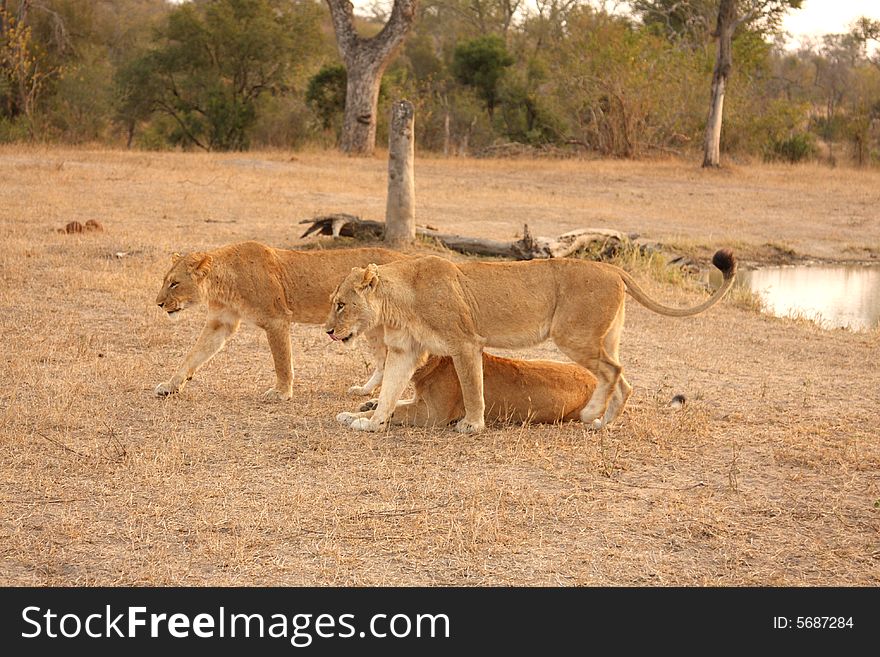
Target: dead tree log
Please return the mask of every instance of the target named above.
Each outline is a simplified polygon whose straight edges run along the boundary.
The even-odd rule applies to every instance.
[[[388,187],[386,207],[386,226],[384,240],[391,245],[399,247],[409,244],[414,241],[416,235],[415,214],[414,165],[414,108],[412,103],[406,100],[401,100],[393,104],[389,140]]]
[[[525,260],[565,257],[581,250],[592,249],[605,254],[616,249],[629,240],[627,235],[615,230],[602,228],[580,229],[568,232],[554,238],[532,236],[526,224],[521,239],[508,242],[475,237],[441,233],[433,228],[417,227],[415,232],[422,237],[434,239],[448,249],[467,254]],[[299,223],[310,225],[300,237],[318,234],[336,237],[342,236],[368,240],[381,240],[384,236],[385,226],[383,222],[364,220],[349,214],[332,214],[304,220]]]

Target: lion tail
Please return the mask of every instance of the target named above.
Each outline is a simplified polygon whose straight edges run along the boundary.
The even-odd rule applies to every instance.
[[[702,303],[689,308],[676,308],[663,305],[650,298],[644,290],[640,288],[628,273],[621,271],[620,275],[626,286],[628,293],[643,306],[656,313],[667,316],[680,317],[696,315],[708,309],[720,301],[730,289],[735,279],[737,264],[736,258],[730,249],[720,249],[714,255],[711,263],[723,273],[723,281],[720,287],[707,299]]]

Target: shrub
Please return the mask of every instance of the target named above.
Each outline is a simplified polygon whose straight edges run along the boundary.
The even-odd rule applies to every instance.
[[[774,139],[769,142],[768,147],[765,151],[765,160],[781,160],[791,163],[795,163],[810,159],[816,156],[817,151],[814,137],[810,133],[802,132],[798,132],[793,134],[786,138],[782,139]]]

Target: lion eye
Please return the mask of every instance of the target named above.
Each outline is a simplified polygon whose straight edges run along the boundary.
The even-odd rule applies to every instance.
[[[345,306],[345,304],[341,302],[338,302],[336,307],[337,313],[341,313],[343,310]]]
[[[173,282],[169,285],[169,289],[173,289],[179,285],[179,282],[175,282],[177,281]]]

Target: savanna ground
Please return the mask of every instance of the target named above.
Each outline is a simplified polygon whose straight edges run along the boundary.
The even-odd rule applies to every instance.
[[[0,585],[150,584],[279,585],[876,585],[880,580],[880,377],[877,373],[880,332],[825,331],[808,322],[768,318],[732,299],[694,319],[659,318],[630,300],[621,357],[635,392],[619,424],[595,433],[580,426],[493,426],[480,435],[398,427],[385,434],[354,433],[333,418],[358,404],[344,392],[370,370],[363,344],[348,350],[329,341],[318,326],[293,328],[296,377],[292,403],[264,403],[260,394],[274,382],[271,358],[261,330],[246,326],[179,396],[158,400],[152,387],[168,378],[199,332],[204,311],[192,310],[172,324],[153,303],[171,254],[250,238],[286,248],[325,242],[327,237],[300,241],[298,220],[337,210],[376,219],[384,216],[386,160],[351,160],[329,153],[206,155],[0,148],[0,368]],[[732,246],[744,260],[875,258],[880,254],[880,173],[812,167],[738,166],[712,173],[681,162],[489,161],[420,159],[417,164],[418,220],[445,231],[511,240],[527,221],[535,234],[552,236],[573,228],[600,226],[640,233],[706,259],[717,246]],[[692,303],[706,293],[693,284],[673,285],[636,268],[640,281],[667,303]],[[70,220],[100,220],[103,234],[64,235],[53,232]],[[557,353],[550,344],[518,354],[547,357]],[[667,406],[677,392],[689,398],[681,411]]]

